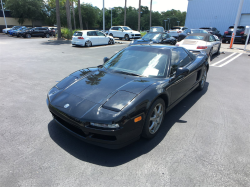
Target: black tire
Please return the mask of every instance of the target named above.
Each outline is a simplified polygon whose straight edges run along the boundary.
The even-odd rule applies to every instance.
[[[218,52],[217,50],[216,55],[219,55],[220,51],[221,43],[218,48]]]
[[[87,47],[91,47],[92,46],[92,42],[88,40],[88,41],[85,42],[85,46]]]
[[[151,106],[146,117],[142,133],[141,136],[147,139],[151,139],[152,138],[159,132],[159,128],[160,128],[164,120],[165,114],[165,103],[163,99],[159,98],[151,105]],[[158,113],[154,112],[160,110],[160,106],[162,107],[162,111],[158,116]],[[156,120],[153,120],[154,119]],[[152,122],[153,121],[155,122]]]
[[[26,34],[25,37],[27,38],[31,38],[31,34]]]
[[[222,43],[226,43],[226,40],[222,40]]]
[[[47,33],[45,36],[46,38],[50,38],[50,34]]]
[[[126,34],[124,37],[125,40],[128,41],[130,40],[129,35]]]
[[[112,43],[112,39],[109,39],[108,45],[111,45]]]
[[[203,70],[201,77],[202,75],[201,80],[199,83],[199,87],[198,85],[197,90],[201,91],[201,89],[202,91],[206,82],[207,74],[207,66],[206,68],[204,65]]]

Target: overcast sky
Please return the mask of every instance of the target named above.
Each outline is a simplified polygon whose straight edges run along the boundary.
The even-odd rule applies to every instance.
[[[187,11],[188,0],[153,0],[152,10],[154,11],[158,11],[160,12],[169,10],[174,9],[182,11]],[[125,0],[105,0],[105,8],[114,7],[119,7],[117,6],[124,7],[125,5]],[[87,3],[89,3],[102,9],[103,5],[103,0],[81,0],[81,4],[82,2]],[[137,8],[139,7],[139,0],[127,0],[127,7],[130,6]],[[150,10],[150,0],[141,0],[141,5],[144,6],[148,6]]]

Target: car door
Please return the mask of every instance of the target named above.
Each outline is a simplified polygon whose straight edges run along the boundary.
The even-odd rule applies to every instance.
[[[108,44],[109,38],[107,37],[106,36],[104,33],[97,31],[96,32],[98,37],[98,41],[99,45]]]
[[[96,31],[89,31],[88,30],[87,35],[88,40],[90,40],[93,46],[94,45],[99,45],[99,39],[96,33]]]
[[[213,51],[212,49],[212,54],[216,53],[218,49],[218,43],[214,37],[215,36],[211,35],[209,37],[209,42],[211,46],[212,44]]]
[[[185,74],[180,75],[177,77],[175,76],[176,74],[177,69],[180,67],[184,67],[193,62],[193,60],[183,48],[176,48],[172,50],[172,53],[170,65],[170,73],[171,81],[170,79],[171,85],[170,89],[171,97],[170,102],[171,104],[178,100],[180,98],[186,93],[195,85],[197,78],[197,73],[196,73],[193,71],[192,71],[185,75]]]
[[[123,38],[124,36],[124,35],[122,27],[118,27],[117,33],[117,37]]]
[[[38,36],[39,34],[39,28],[35,28],[31,31],[31,35],[34,36]]]

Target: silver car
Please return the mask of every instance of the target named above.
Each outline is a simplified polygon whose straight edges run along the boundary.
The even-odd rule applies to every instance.
[[[184,39],[176,44],[176,46],[180,46],[185,48],[190,51],[194,53],[198,53],[201,51],[205,51],[210,58],[208,59],[211,60],[211,56],[214,54],[218,54],[220,50],[221,44],[220,40],[212,35],[208,33],[195,33],[189,35]]]

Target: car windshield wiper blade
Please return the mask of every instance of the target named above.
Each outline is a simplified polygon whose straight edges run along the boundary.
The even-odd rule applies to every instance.
[[[115,71],[122,74],[123,74],[135,76],[143,77],[144,76],[134,73],[127,72],[121,71]]]

